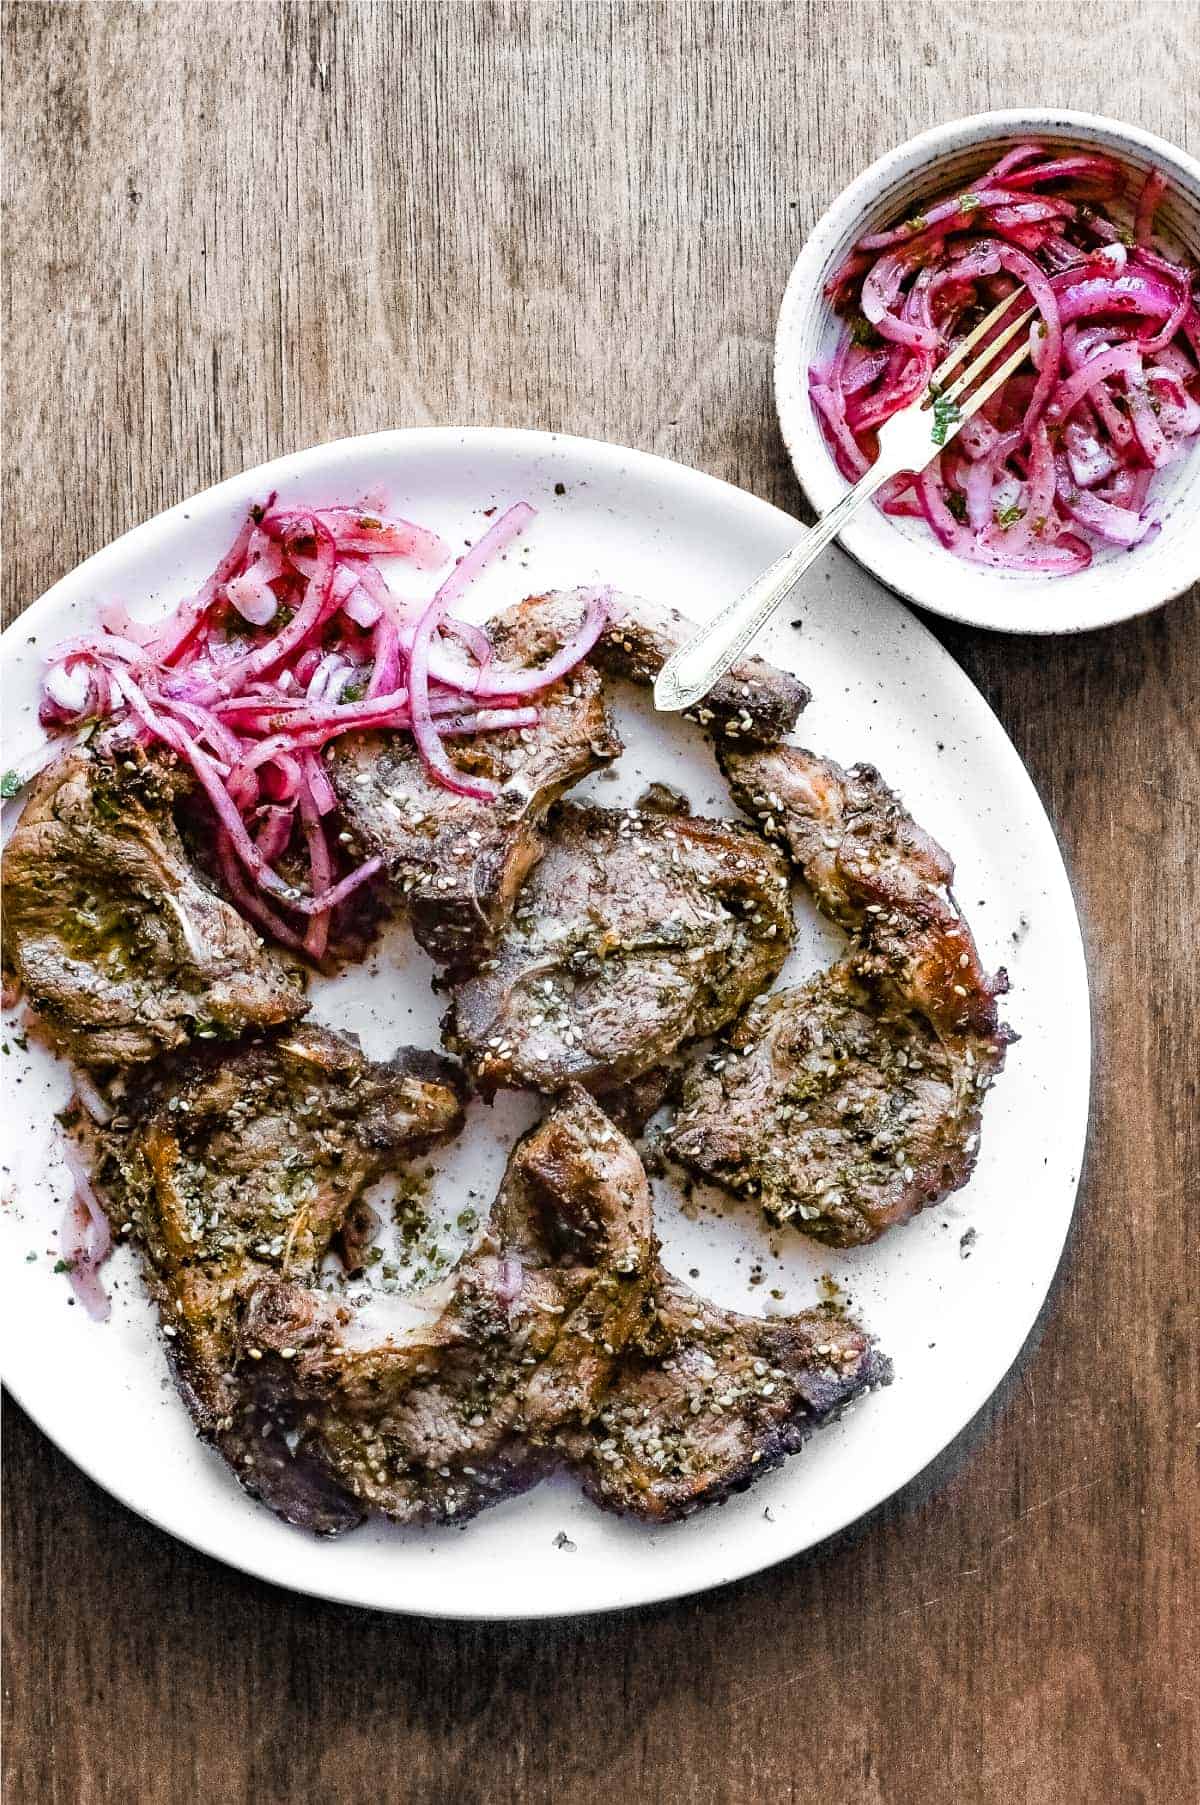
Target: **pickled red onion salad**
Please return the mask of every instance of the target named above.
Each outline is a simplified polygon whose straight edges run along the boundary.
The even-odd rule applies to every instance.
[[[153,626],[136,623],[121,604],[100,609],[101,633],[69,639],[50,652],[40,712],[43,726],[62,729],[111,721],[110,739],[166,749],[191,769],[214,819],[216,855],[227,891],[240,910],[276,941],[317,961],[326,954],[333,912],[381,868],[378,856],[349,868],[336,829],[336,798],[321,756],[343,733],[388,728],[411,733],[428,776],[439,785],[487,803],[498,793],[489,779],[459,771],[447,752],[447,740],[539,726],[538,694],[573,669],[592,648],[607,619],[607,591],[590,591],[579,630],[545,664],[533,669],[497,668],[487,634],[449,612],[487,565],[524,531],[535,511],[522,501],[508,508],[456,563],[428,600],[402,600],[387,583],[376,560],[387,555],[417,573],[433,573],[451,562],[450,547],[427,528],[358,507],[284,508],[273,496],[254,510],[202,589]],[[298,864],[308,873],[306,885],[292,876]]]
[[[1087,567],[1096,541],[1131,549],[1158,527],[1151,491],[1155,473],[1184,457],[1200,431],[1200,325],[1196,269],[1166,256],[1154,237],[1154,221],[1167,181],[1151,169],[1135,199],[1132,230],[1123,229],[1108,208],[1124,194],[1125,174],[1115,161],[1095,151],[1054,151],[1030,142],[1013,147],[969,188],[940,199],[912,219],[860,239],[826,285],[825,294],[849,322],[828,365],[810,370],[810,395],[830,450],[843,476],[856,481],[877,457],[877,428],[921,393],[941,359],[1007,294],[1023,285],[1037,310],[1029,338],[1030,364],[1014,374],[920,475],[896,477],[880,489],[877,502],[889,515],[922,517],[942,544],[963,559],[1004,569],[1065,575]]]

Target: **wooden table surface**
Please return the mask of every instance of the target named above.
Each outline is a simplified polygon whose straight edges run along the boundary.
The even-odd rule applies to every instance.
[[[807,1805],[1106,1805],[1196,1797],[1197,1623],[1197,987],[1200,634],[1194,596],[1146,620],[1083,639],[1024,641],[931,624],[989,698],[1029,766],[1062,838],[1086,925],[1096,1005],[1095,1120],[1076,1224],[1041,1336],[991,1406],[934,1470],[833,1545],[705,1598],[606,1619],[505,1628],[384,1620],[278,1593],[180,1547],[93,1488],[9,1405],[5,1500],[7,1781],[12,1805],[242,1801],[585,1802],[605,1787],[641,1805],[805,1800]],[[1122,115],[1200,152],[1200,11],[1188,0],[1053,6],[1046,0],[808,0],[808,4],[447,4],[10,4],[7,8],[7,605],[12,612],[121,531],[211,482],[293,447],[375,428],[435,422],[532,425],[627,442],[712,471],[791,509],[800,503],[771,412],[772,318],[800,240],[833,194],[876,154],[927,124],[988,107],[1044,102]]]

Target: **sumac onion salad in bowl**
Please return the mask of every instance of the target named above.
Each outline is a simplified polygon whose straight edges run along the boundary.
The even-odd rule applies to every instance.
[[[1007,293],[1020,287],[1032,308],[1028,361],[924,472],[894,480],[845,530],[841,544],[892,588],[936,613],[1010,631],[1061,632],[1100,626],[1158,606],[1200,579],[1200,166],[1176,149],[1135,129],[1085,116],[1044,112],[984,115],[933,130],[884,157],[838,198],[807,241],[788,284],[776,344],[776,392],[785,441],[810,501],[824,512],[874,460],[878,427],[923,390],[940,360]]]

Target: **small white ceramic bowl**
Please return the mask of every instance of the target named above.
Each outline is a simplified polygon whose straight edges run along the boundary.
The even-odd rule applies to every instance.
[[[1097,146],[1132,171],[1131,190],[1153,164],[1166,174],[1170,188],[1157,217],[1157,231],[1195,263],[1200,261],[1200,163],[1163,140],[1136,128],[1092,115],[1045,109],[982,113],[929,130],[883,156],[843,191],[814,228],[792,270],[780,313],[775,346],[775,391],[782,434],[797,475],[813,508],[823,514],[847,489],[826,446],[808,395],[808,370],[831,354],[842,326],[822,295],[825,280],[859,237],[904,217],[922,202],[967,183],[1015,142]],[[1091,567],[1071,576],[1027,575],[974,566],[950,554],[920,520],[887,517],[868,503],[840,536],[842,547],[897,593],[936,614],[1001,631],[1046,634],[1076,632],[1107,625],[1155,609],[1200,581],[1200,439],[1187,458],[1157,474],[1151,494],[1162,515],[1162,531],[1131,550],[1095,545]]]

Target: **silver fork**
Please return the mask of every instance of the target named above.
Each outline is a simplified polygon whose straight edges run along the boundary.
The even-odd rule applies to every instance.
[[[973,347],[1002,321],[1015,302],[1028,294],[1020,288],[1000,302],[935,370],[923,392],[880,428],[878,459],[844,496],[791,548],[734,600],[705,623],[666,661],[653,686],[656,709],[671,712],[694,706],[735,663],[827,545],[887,480],[904,472],[920,473],[1030,354],[1027,339],[997,368],[992,368],[996,356],[1031,320],[1037,309],[1030,305],[1009,322],[948,387],[946,382]],[[978,389],[971,386],[986,375]]]

